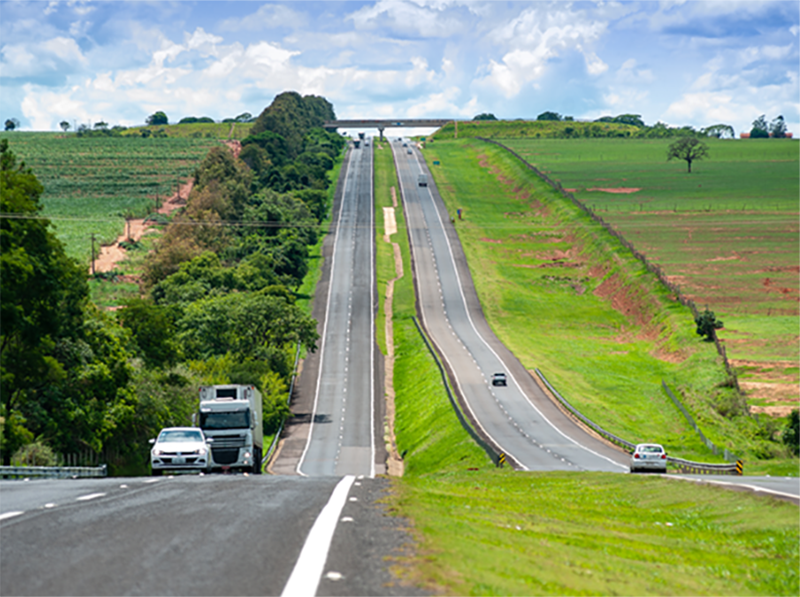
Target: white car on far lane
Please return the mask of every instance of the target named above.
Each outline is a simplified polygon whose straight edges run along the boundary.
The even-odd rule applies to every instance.
[[[642,471],[653,471],[662,473],[666,473],[667,465],[666,453],[662,445],[656,444],[637,444],[631,456],[630,469],[631,473]]]
[[[208,471],[209,464],[209,444],[211,440],[206,438],[201,429],[192,427],[174,427],[162,429],[157,438],[149,440],[153,446],[151,450],[151,474],[156,477],[162,474],[164,470],[188,470],[200,472]]]

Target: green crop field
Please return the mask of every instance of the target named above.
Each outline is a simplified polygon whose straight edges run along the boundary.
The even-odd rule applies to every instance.
[[[91,254],[91,233],[102,243],[111,243],[123,232],[126,214],[141,218],[155,205],[158,198],[162,200],[175,192],[178,184],[186,182],[210,148],[219,144],[219,140],[207,138],[80,137],[55,133],[36,133],[15,132],[2,134],[9,142],[9,147],[35,174],[46,190],[41,200],[44,207],[43,215],[51,219],[59,238],[65,243],[68,254],[88,264]]]
[[[783,414],[796,407],[800,398],[798,367],[800,279],[800,209],[799,142],[792,140],[708,140],[709,158],[694,164],[690,175],[685,162],[665,159],[670,140],[588,139],[508,139],[500,141],[558,182],[617,229],[656,264],[701,308],[707,304],[726,325],[719,335],[739,372],[755,412]]]

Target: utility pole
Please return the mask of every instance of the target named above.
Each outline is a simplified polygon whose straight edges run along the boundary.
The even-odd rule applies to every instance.
[[[91,252],[91,270],[93,277],[95,274],[95,235],[93,232],[91,235],[91,245],[92,243]]]

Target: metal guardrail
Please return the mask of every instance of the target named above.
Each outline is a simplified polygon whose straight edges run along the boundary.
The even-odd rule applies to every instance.
[[[739,459],[735,463],[721,464],[703,463],[667,456],[667,462],[677,466],[680,472],[687,473],[743,475],[743,462]],[[635,448],[635,444],[621,438],[607,431],[587,418],[570,404],[549,382],[539,369],[535,367],[535,372],[560,403],[573,415],[606,439],[622,447],[631,453]]]
[[[33,477],[42,478],[99,478],[107,476],[107,465],[104,464],[97,467],[55,467],[33,466],[0,466],[0,478],[29,478]]]
[[[739,459],[726,448],[722,449],[718,448],[714,443],[708,440],[687,410],[662,379],[662,385],[667,394],[681,412],[692,427],[693,427],[703,443],[716,455],[721,451],[723,452],[723,457],[725,461],[731,463]]]

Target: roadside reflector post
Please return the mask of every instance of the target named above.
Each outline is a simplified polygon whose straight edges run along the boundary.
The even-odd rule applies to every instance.
[[[502,468],[506,461],[506,457],[504,453],[500,453],[498,457],[497,467]]]
[[[737,460],[736,463],[736,474],[740,476],[743,475],[743,461],[741,460]]]

